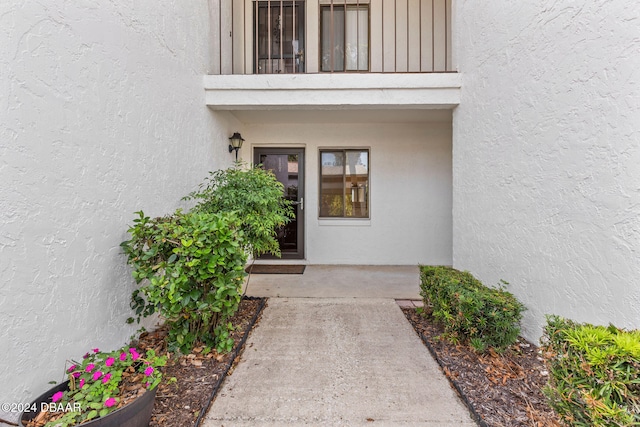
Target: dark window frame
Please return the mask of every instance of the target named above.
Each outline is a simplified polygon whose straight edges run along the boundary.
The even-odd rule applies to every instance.
[[[360,220],[367,220],[371,217],[370,194],[371,166],[371,148],[332,148],[328,147],[319,149],[319,167],[318,174],[319,178],[318,189],[318,215],[319,219],[337,219]],[[327,180],[323,174],[323,153],[342,153],[343,156],[340,195],[342,199],[342,206],[339,213],[335,214],[330,214],[326,209],[339,209],[335,206],[331,207],[326,204],[324,199],[331,196],[331,193],[323,192]],[[366,177],[363,183],[358,182],[358,175],[349,175],[347,171],[348,164],[347,160],[349,152],[360,153],[366,153]],[[349,177],[351,185],[346,182]],[[360,211],[360,216],[355,212]],[[363,209],[367,214],[362,214]],[[353,180],[355,178],[355,187]],[[355,203],[354,198],[358,200]]]

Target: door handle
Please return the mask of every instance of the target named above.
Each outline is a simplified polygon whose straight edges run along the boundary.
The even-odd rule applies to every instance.
[[[300,206],[300,210],[303,211],[304,209],[304,199],[305,198],[301,197],[300,201],[292,202],[292,205],[298,205]]]

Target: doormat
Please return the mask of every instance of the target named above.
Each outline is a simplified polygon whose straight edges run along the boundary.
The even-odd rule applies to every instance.
[[[260,264],[255,264],[246,268],[246,273],[261,274],[303,274],[307,265],[290,265],[292,264],[284,265]]]

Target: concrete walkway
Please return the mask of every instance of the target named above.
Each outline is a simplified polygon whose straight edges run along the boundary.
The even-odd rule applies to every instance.
[[[204,426],[376,426],[476,426],[467,411],[393,299],[389,298],[271,298],[260,322],[248,341],[241,361],[225,382],[205,419]]]

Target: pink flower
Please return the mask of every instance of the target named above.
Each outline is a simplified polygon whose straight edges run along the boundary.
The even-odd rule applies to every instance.
[[[65,394],[61,391],[57,391],[52,397],[52,402],[54,402],[54,403],[61,399],[64,395]]]
[[[95,353],[98,353],[99,351],[99,349],[97,348],[95,348],[91,350]]]
[[[82,357],[85,359],[89,357],[89,353],[87,353]]]
[[[91,363],[86,366],[85,372],[91,372],[95,367],[95,365]]]
[[[150,376],[154,371],[154,368],[152,366],[148,366],[145,370],[144,373],[146,376]]]
[[[93,380],[96,381],[103,375],[101,371],[97,370],[99,371],[96,371],[93,375]]]
[[[122,354],[121,352],[120,358],[119,356],[120,361],[125,361],[127,357],[127,354],[123,352]]]
[[[79,388],[82,389],[85,383],[85,382],[84,378],[82,378],[80,379]]]
[[[115,360],[113,357],[110,357],[106,359],[105,364],[108,367],[112,366],[114,364]]]
[[[109,373],[105,375],[102,380],[103,384],[106,384],[109,380],[111,377],[111,373]]]
[[[147,382],[146,381],[145,388],[147,388],[151,385],[149,384],[151,383]]]
[[[81,376],[81,372],[79,371],[77,371],[72,374],[75,379],[76,377],[76,379],[80,377]]]
[[[111,407],[115,405],[116,403],[116,402],[115,398],[111,397],[104,402],[104,405],[107,407]]]
[[[74,370],[76,369],[76,365],[72,365],[68,368],[67,372],[70,373]]]
[[[130,348],[129,351],[130,352],[132,356],[132,360],[134,361],[141,357],[140,356],[140,355],[135,348]]]

